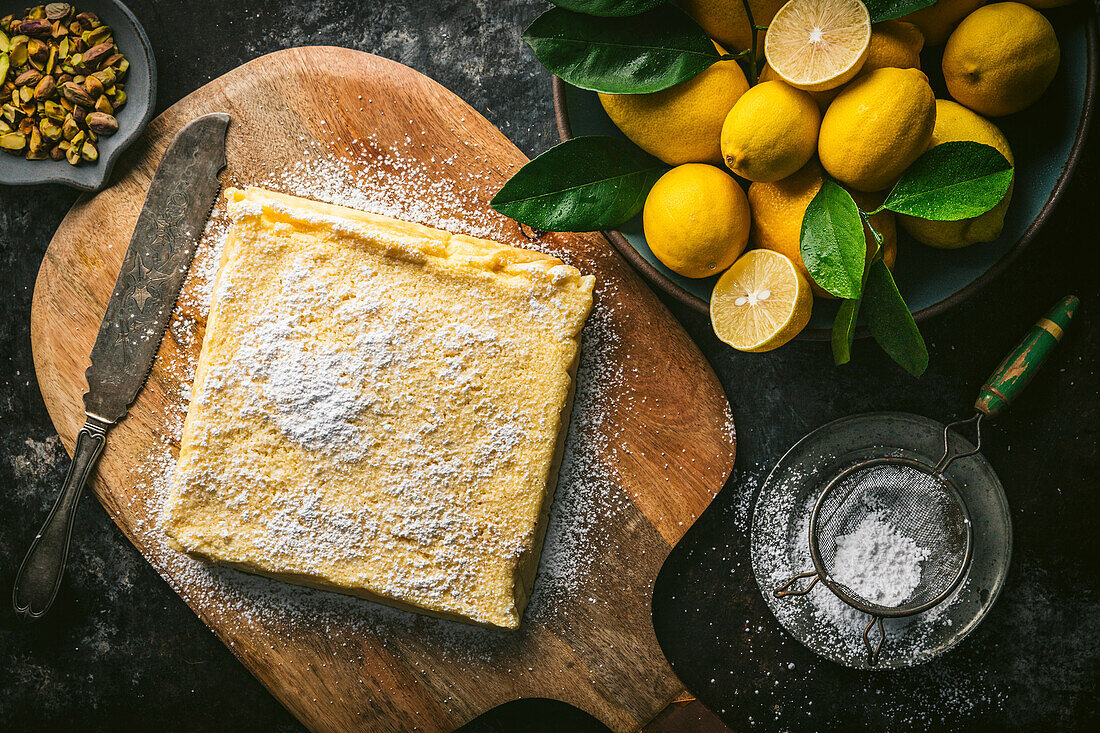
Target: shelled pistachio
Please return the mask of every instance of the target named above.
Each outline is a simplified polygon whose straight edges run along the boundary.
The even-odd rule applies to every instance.
[[[8,15],[0,18],[0,149],[33,160],[66,160],[71,164],[97,161],[99,136],[108,136],[118,132],[117,112],[126,104],[125,79],[130,63],[115,44],[112,29],[91,12],[80,12],[69,3],[55,2],[28,8],[20,15]]]

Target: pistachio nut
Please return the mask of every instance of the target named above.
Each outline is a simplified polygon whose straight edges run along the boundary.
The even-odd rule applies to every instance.
[[[36,38],[32,38],[28,40],[27,46],[28,60],[44,64],[48,58],[49,48],[46,43]]]
[[[83,54],[82,59],[83,63],[89,68],[98,68],[104,60],[113,55],[114,45],[112,42],[104,42],[93,46]],[[97,32],[107,26],[103,26],[92,33]]]
[[[63,106],[58,103],[48,99],[44,104],[44,109],[43,111],[47,118],[56,121],[63,121],[68,113]]]
[[[50,151],[49,156],[52,160],[57,161],[63,160],[65,156],[65,152],[59,145],[55,145]]]
[[[0,86],[6,82],[10,67],[9,53],[0,53]]]
[[[66,159],[71,165],[78,165],[81,160],[79,148],[71,146],[65,151]]]
[[[96,111],[112,115],[114,111],[114,109],[107,95],[105,94],[98,97],[96,101],[95,108]]]
[[[20,27],[20,33],[34,37],[42,37],[50,35],[53,29],[52,23],[43,17],[38,19],[26,19],[21,22]]]
[[[115,86],[117,78],[113,69],[109,68],[104,68],[91,75],[98,79],[107,90]]]
[[[99,27],[101,23],[97,15],[92,12],[85,11],[80,13],[76,16],[76,20],[89,30]]]
[[[86,31],[80,37],[89,48],[103,43],[112,37],[112,30],[109,26],[101,25],[92,30]]]
[[[64,97],[76,105],[84,107],[90,107],[94,106],[94,99],[91,98],[86,90],[79,84],[74,81],[63,84],[61,88],[61,92]]]
[[[103,94],[105,90],[104,86],[100,80],[94,76],[90,75],[84,79],[83,84],[84,88],[93,99],[93,100]]]
[[[17,132],[10,132],[8,133],[0,134],[0,148],[8,151],[17,152],[22,151],[26,145],[26,136]]]
[[[21,73],[15,78],[14,82],[17,86],[34,85],[42,78],[42,74],[37,70],[32,68]]]
[[[112,115],[101,112],[92,112],[87,115],[86,120],[86,124],[91,131],[102,135],[111,135],[117,132],[119,126],[116,118]]]
[[[45,101],[52,95],[56,88],[56,82],[52,76],[47,75],[42,77],[34,89],[34,98],[39,101]]]
[[[60,2],[49,3],[45,7],[45,18],[51,21],[59,21],[67,17],[72,10],[71,4]]]
[[[62,128],[62,135],[65,140],[72,140],[80,130],[79,126],[74,117],[70,115],[63,121]]]
[[[48,119],[44,119],[39,125],[39,128],[43,137],[52,142],[58,142],[62,137],[62,132],[61,127],[56,124],[52,121]]]

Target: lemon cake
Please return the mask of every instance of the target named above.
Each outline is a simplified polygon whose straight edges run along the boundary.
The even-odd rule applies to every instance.
[[[251,187],[227,192],[231,222],[218,272],[172,489],[162,517],[171,544],[202,560],[305,585],[330,589],[429,614],[505,628],[517,628],[532,587],[567,427],[583,324],[591,308],[594,279],[546,254]]]

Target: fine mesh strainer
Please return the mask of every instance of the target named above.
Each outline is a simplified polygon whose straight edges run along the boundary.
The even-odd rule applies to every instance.
[[[980,452],[982,419],[1001,413],[1032,378],[1057,343],[1077,307],[1077,298],[1068,295],[1042,318],[985,382],[975,403],[975,416],[946,425],[943,432],[944,455],[934,464],[913,458],[883,455],[849,465],[828,480],[815,503],[809,523],[809,547],[814,569],[794,576],[772,591],[776,597],[802,596],[810,592],[820,580],[844,602],[870,616],[862,634],[870,665],[875,666],[885,638],[883,619],[909,616],[926,611],[943,602],[957,589],[969,569],[973,540],[971,520],[966,502],[945,471],[955,461]],[[880,587],[862,589],[856,578],[845,578],[837,562],[840,539],[850,535],[871,515],[887,525],[895,537],[907,538],[923,551],[919,580],[914,587],[885,595]],[[953,451],[951,432],[972,424],[976,433],[975,448],[964,452]],[[876,624],[878,639],[872,643],[871,633]],[[808,578],[810,582],[800,589],[795,586]],[[882,560],[871,555],[871,563]]]

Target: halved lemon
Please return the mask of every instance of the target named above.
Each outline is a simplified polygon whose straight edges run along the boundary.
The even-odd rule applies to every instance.
[[[768,64],[774,72],[790,85],[809,91],[824,91],[837,87],[853,78],[866,60],[871,33],[870,17],[867,7],[861,0],[790,0],[777,12],[766,33],[764,48]]]
[[[714,331],[721,340],[739,351],[765,352],[782,346],[803,330],[810,318],[813,297],[809,282],[787,256],[771,250],[751,250],[742,255],[718,280],[711,295],[710,311]]]

